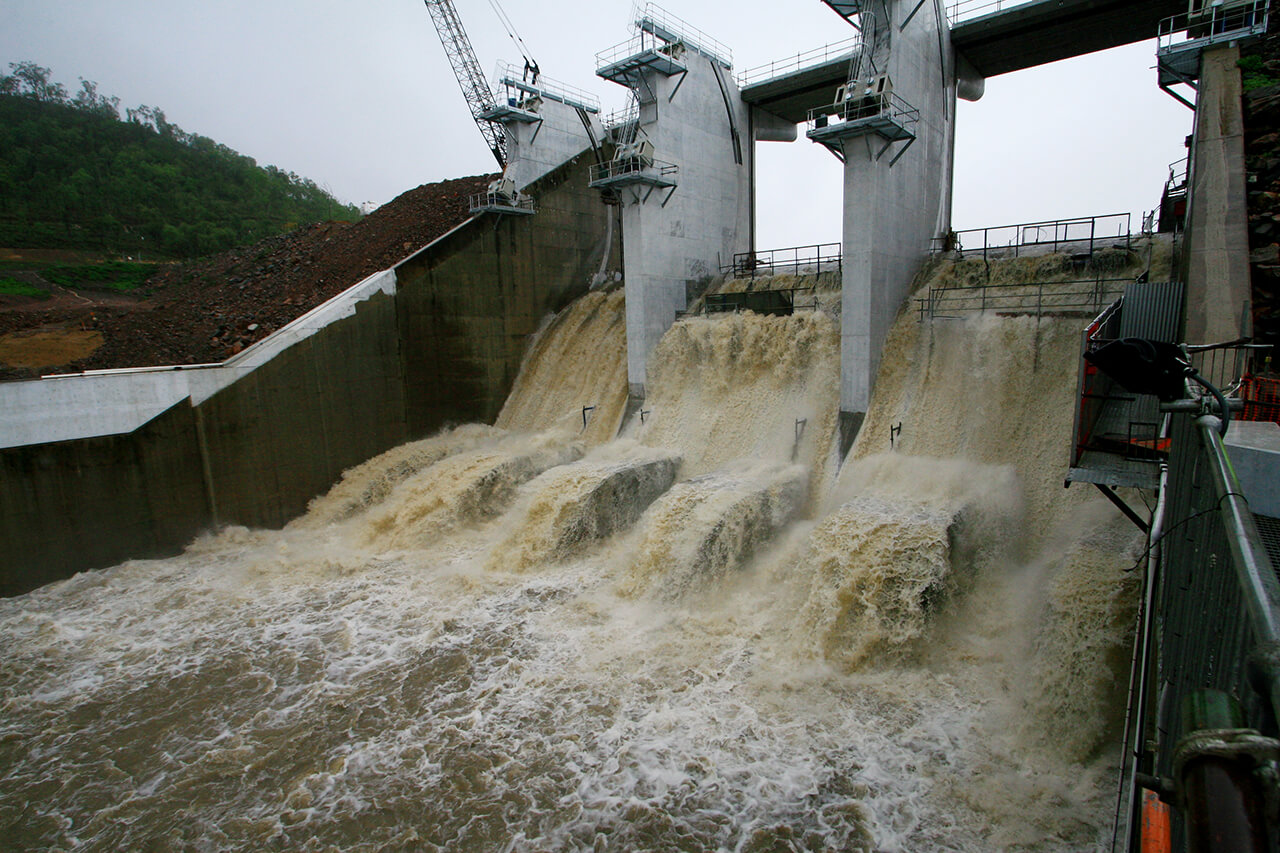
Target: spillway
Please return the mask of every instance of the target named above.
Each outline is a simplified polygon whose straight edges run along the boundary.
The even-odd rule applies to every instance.
[[[645,410],[620,427],[626,395],[625,353],[620,291],[571,305],[544,329],[496,426],[463,425],[361,464],[284,531],[227,528],[198,539],[182,556],[89,572],[1,603],[0,822],[13,849],[672,850],[1086,850],[1108,831],[1123,644],[1133,605],[1134,537],[1105,502],[1059,485],[1071,414],[1077,318],[985,317],[922,325],[906,315],[895,325],[865,429],[841,469],[835,459],[839,335],[829,317],[810,311],[779,319],[746,314],[678,321],[655,351]]]

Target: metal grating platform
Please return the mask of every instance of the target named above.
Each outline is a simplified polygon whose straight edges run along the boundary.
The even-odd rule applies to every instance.
[[[1280,572],[1280,519],[1255,514],[1254,517],[1261,539],[1273,566]]]
[[[1070,482],[1084,482],[1116,488],[1127,487],[1146,489],[1156,489],[1159,484],[1159,466],[1149,461],[1125,458],[1117,455],[1098,451],[1087,450],[1082,453],[1078,466],[1069,468],[1066,480]]]
[[[481,113],[480,117],[488,121],[501,122],[507,121],[529,123],[537,123],[543,121],[542,117],[536,113],[510,104],[500,104],[485,108]]]

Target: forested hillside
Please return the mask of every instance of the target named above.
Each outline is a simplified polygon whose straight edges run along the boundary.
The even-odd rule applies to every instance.
[[[339,203],[312,181],[273,166],[259,167],[255,161],[203,136],[186,132],[167,121],[161,109],[143,106],[119,114],[119,99],[101,96],[94,82],[81,80],[81,88],[73,98],[63,85],[51,81],[51,71],[29,62],[10,63],[11,75],[0,75],[0,247],[86,249],[154,257],[189,258],[225,250],[318,221],[359,219],[357,208]]]

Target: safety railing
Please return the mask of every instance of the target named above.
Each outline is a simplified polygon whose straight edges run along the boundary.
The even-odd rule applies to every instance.
[[[1099,243],[1114,243],[1122,239],[1126,248],[1131,244],[1131,216],[1128,212],[1095,216],[1015,224],[955,231],[932,240],[931,252],[955,251],[966,252],[981,251],[984,259],[998,251],[1000,256],[1016,257],[1032,247],[1057,251],[1070,245],[1078,245],[1091,255]]]
[[[639,125],[640,107],[639,100],[633,96],[628,101],[627,105],[619,109],[606,114],[602,121],[603,126],[606,132],[615,143],[622,144],[629,143],[635,140]]]
[[[1186,350],[1191,364],[1199,374],[1212,384],[1228,393],[1235,393],[1245,376],[1249,375],[1255,358],[1264,355],[1272,349],[1270,344],[1254,344],[1247,340],[1242,340],[1202,346],[1187,346]]]
[[[797,310],[819,310],[820,302],[813,287],[802,287],[706,294],[697,313],[713,314],[718,313],[739,313],[743,311],[751,311],[758,314],[776,316],[789,316]],[[810,298],[801,298],[802,293]]]
[[[636,29],[641,31],[650,30],[667,39],[681,42],[688,48],[719,62],[727,68],[732,67],[733,56],[730,48],[704,32],[652,2],[647,2],[642,7],[637,3],[632,11]]]
[[[1158,210],[1158,230],[1162,232],[1181,231],[1184,225],[1188,192],[1189,158],[1183,158],[1168,165],[1169,171],[1162,193],[1160,206]]]
[[[1268,0],[1245,0],[1245,2],[1229,2],[1211,5],[1207,4],[1198,12],[1175,15],[1164,19],[1158,24],[1157,43],[1157,55],[1186,50],[1194,50],[1216,43],[1264,33],[1268,22]]]
[[[1173,412],[1167,481],[1151,523],[1144,594],[1130,692],[1125,761],[1113,849],[1139,850],[1145,790],[1180,805],[1180,815],[1172,821],[1171,844],[1162,849],[1184,850],[1213,824],[1251,811],[1259,818],[1253,827],[1236,825],[1241,849],[1264,849],[1249,838],[1265,824],[1266,807],[1280,792],[1272,767],[1280,742],[1274,741],[1276,713],[1280,706],[1280,584],[1224,447],[1217,404],[1189,398],[1162,407]],[[1202,772],[1208,760],[1234,785],[1230,802],[1217,799],[1223,789],[1203,784]],[[1206,726],[1203,709],[1217,697],[1233,710],[1234,721],[1219,715]],[[1216,849],[1199,843],[1193,849]]]
[[[1110,400],[1113,381],[1090,363],[1082,360],[1078,389],[1078,406],[1076,410],[1070,466],[1075,468],[1081,461],[1085,452],[1092,448],[1095,428],[1104,406]],[[1120,323],[1123,300],[1117,298],[1091,322],[1083,334],[1081,351],[1082,355],[1099,347],[1102,342],[1117,338]]]
[[[659,183],[671,183],[678,177],[679,166],[667,162],[638,157],[619,158],[592,165],[590,172],[590,182],[594,184],[629,177],[642,181],[649,181]]]
[[[470,213],[497,212],[530,213],[536,212],[534,200],[531,196],[520,193],[513,197],[495,192],[485,192],[469,196]]]
[[[808,112],[807,125],[809,134],[843,123],[847,124],[877,118],[887,119],[907,129],[919,122],[921,112],[895,93],[854,98],[813,109]]]
[[[1070,281],[993,284],[959,287],[930,288],[927,296],[916,298],[920,322],[936,319],[956,319],[965,314],[993,311],[998,313],[1040,316],[1051,313],[1098,312],[1124,292],[1131,279],[1108,279],[1097,278]]]
[[[953,26],[960,22],[997,13],[1033,2],[1033,0],[961,0],[946,7],[948,22]]]
[[[839,242],[777,249],[763,250],[735,254],[731,264],[721,267],[721,273],[738,278],[752,278],[782,274],[818,274],[826,272],[839,272],[842,268],[842,246]]]
[[[853,53],[861,47],[861,36],[854,37],[829,44],[745,70],[737,75],[737,83],[740,89],[759,82],[793,74],[840,59],[849,59]]]
[[[596,113],[600,112],[600,102],[598,97],[582,89],[550,79],[540,74],[535,75],[526,67],[522,68],[506,61],[498,61],[495,74],[495,89],[502,86],[506,89],[509,104],[515,92],[563,103],[572,107],[580,107],[588,112]]]
[[[595,57],[597,72],[637,56],[651,52],[661,54],[676,62],[680,61],[678,55],[681,51],[681,43],[668,42],[650,32],[641,31],[624,41],[598,52]]]

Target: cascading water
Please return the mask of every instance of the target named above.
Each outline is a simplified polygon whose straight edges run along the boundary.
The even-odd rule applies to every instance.
[[[623,304],[619,294],[592,294],[545,329],[496,428],[464,426],[361,464],[284,531],[220,530],[171,560],[127,562],[0,602],[0,633],[9,652],[0,664],[0,822],[10,849],[675,850],[1091,850],[1106,821],[1118,655],[1133,596],[1125,569],[1133,539],[1110,507],[1060,487],[1078,319],[982,318],[921,326],[908,316],[896,326],[864,431],[837,479],[833,462],[839,336],[821,313],[686,319],[671,329],[651,363],[647,413],[610,441],[626,398],[625,372],[595,347],[620,348]],[[580,406],[594,404],[596,419],[582,430]],[[890,452],[889,426],[903,424]]]
[[[556,426],[579,431],[582,440],[594,445],[614,438],[627,404],[627,379],[624,294],[621,288],[591,292],[554,317],[535,338],[510,395],[497,420],[497,427],[514,430],[543,430]],[[565,371],[566,364],[576,366],[572,371]]]

